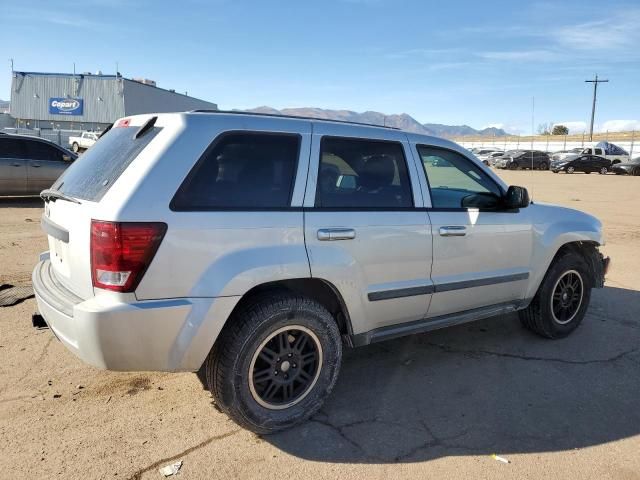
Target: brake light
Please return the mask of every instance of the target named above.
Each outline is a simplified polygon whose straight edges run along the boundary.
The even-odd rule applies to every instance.
[[[131,292],[135,290],[152,260],[158,248],[167,229],[167,225],[163,223],[149,223],[113,222],[92,220],[90,245],[92,280],[94,287],[121,292]]]

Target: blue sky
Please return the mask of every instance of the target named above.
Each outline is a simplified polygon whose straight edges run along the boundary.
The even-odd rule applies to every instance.
[[[531,102],[535,96],[535,126],[542,122],[571,123],[574,130],[581,131],[590,114],[592,88],[583,81],[597,73],[611,81],[600,88],[596,123],[601,130],[635,126],[640,129],[640,4],[637,0],[527,2],[523,1],[420,1],[388,0],[284,1],[183,0],[179,2],[110,0],[62,0],[15,2],[0,0],[0,43],[6,58],[4,74],[0,75],[0,98],[10,98],[10,58],[14,59],[16,70],[71,72],[75,61],[77,71],[113,73],[118,61],[122,75],[155,79],[159,85],[218,103],[224,109],[269,105],[276,108],[309,106],[360,111],[375,110],[389,114],[406,112],[422,122],[465,124],[478,128],[496,124],[514,132],[531,132]]]

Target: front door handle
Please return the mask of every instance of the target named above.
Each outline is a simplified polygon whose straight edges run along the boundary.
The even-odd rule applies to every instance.
[[[38,164],[32,164],[32,167],[34,168],[38,168],[42,165]]]
[[[23,165],[18,163],[14,163],[13,165],[12,163],[12,166],[17,167],[22,167]]]
[[[319,229],[317,232],[317,236],[318,240],[323,241],[349,240],[355,239],[356,233],[354,229],[348,228],[326,228],[324,229]]]
[[[466,236],[466,226],[443,226],[439,228],[439,234],[442,236]]]

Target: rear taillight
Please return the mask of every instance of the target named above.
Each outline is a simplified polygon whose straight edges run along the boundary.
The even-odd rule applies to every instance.
[[[148,223],[112,222],[92,220],[91,225],[91,241],[90,245],[92,280],[94,287],[121,292],[131,292],[135,290],[155,254],[166,231],[167,225],[163,223]]]

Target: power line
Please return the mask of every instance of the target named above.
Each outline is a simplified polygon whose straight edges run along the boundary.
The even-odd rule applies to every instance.
[[[594,83],[593,98],[592,109],[590,127],[590,135],[589,137],[590,141],[593,141],[593,131],[596,105],[597,89],[599,83],[606,83],[610,80],[599,80],[596,73],[594,80],[585,80],[585,83]]]

